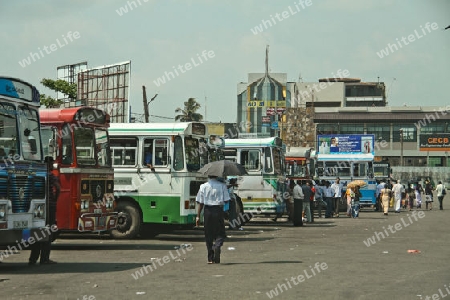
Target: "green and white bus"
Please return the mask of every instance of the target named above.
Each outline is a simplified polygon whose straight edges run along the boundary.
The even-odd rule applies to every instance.
[[[249,175],[239,176],[237,182],[238,186],[234,191],[242,200],[247,219],[256,215],[281,217],[285,212],[286,206],[283,197],[286,190],[286,186],[283,149],[282,139],[276,137],[268,138],[234,139],[225,139],[225,144],[222,150],[226,159],[239,163],[246,168]]]
[[[135,237],[139,234],[146,237],[153,237],[160,233],[169,231],[176,228],[191,228],[195,227],[196,207],[195,199],[201,183],[206,182],[206,177],[197,172],[203,165],[216,157],[214,148],[208,147],[209,137],[205,124],[196,122],[189,122],[183,123],[111,123],[109,130],[110,142],[114,172],[114,191],[117,205],[116,209],[119,213],[118,226],[110,232],[112,237],[125,239]]]

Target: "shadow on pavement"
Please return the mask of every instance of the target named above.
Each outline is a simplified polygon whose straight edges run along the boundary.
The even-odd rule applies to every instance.
[[[221,263],[221,265],[238,265],[255,264],[294,264],[292,263],[296,264],[303,263],[302,261],[263,261],[259,262],[251,262],[233,263]]]
[[[51,265],[41,265],[37,264],[29,267],[27,263],[19,262],[21,263],[2,263],[0,266],[0,275],[11,273],[15,275],[20,274],[42,274],[73,273],[83,273],[116,272],[127,270],[133,270],[142,267],[142,263],[109,263],[87,262],[83,263],[77,262],[68,262],[70,263],[61,262]],[[5,278],[0,278],[0,281],[9,280]]]

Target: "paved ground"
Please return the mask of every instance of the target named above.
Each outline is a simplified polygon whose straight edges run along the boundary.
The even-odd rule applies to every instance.
[[[30,252],[25,251],[7,258],[0,265],[0,299],[220,299],[375,299],[433,299],[441,299],[450,294],[450,210],[421,211],[420,214],[405,211],[400,214],[390,213],[387,217],[375,212],[363,211],[359,219],[340,218],[328,219],[316,219],[315,223],[296,228],[283,220],[277,223],[267,220],[252,221],[243,231],[228,231],[229,238],[224,245],[221,264],[208,265],[202,230],[181,231],[148,240],[117,241],[94,235],[67,235],[57,240],[53,247],[52,258],[59,264],[28,267],[26,263]],[[371,237],[375,243],[368,247],[365,243]],[[408,250],[419,250],[421,253],[408,253]]]

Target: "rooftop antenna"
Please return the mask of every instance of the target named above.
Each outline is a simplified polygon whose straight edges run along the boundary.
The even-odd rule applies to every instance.
[[[204,121],[207,121],[207,102],[206,91],[205,93],[205,114]]]
[[[265,75],[267,76],[269,72],[268,65],[268,57],[269,49],[269,45],[266,45],[266,50],[265,65]]]

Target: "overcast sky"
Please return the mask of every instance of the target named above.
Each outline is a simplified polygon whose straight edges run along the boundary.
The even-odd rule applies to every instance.
[[[89,1],[59,0],[24,1],[17,0],[0,2],[1,42],[1,74],[21,78],[37,86],[41,93],[53,94],[39,83],[43,77],[56,79],[56,67],[87,61],[90,68],[131,60],[131,100],[132,112],[142,114],[142,85],[146,86],[148,97],[159,94],[155,101],[150,104],[150,114],[174,118],[174,110],[190,97],[194,97],[203,106],[199,112],[205,115],[205,97],[206,101],[206,120],[216,122],[236,122],[237,82],[247,81],[247,73],[264,72],[265,48],[269,44],[269,68],[271,72],[287,73],[288,81],[297,81],[300,76],[304,82],[316,81],[320,78],[333,76],[340,69],[349,71],[351,77],[360,78],[364,81],[384,81],[387,87],[389,105],[430,105],[443,106],[449,104],[448,88],[450,75],[450,29],[442,30],[450,24],[450,0],[425,1],[409,0],[317,0],[275,1],[251,0],[229,1],[199,0],[129,0]],[[164,83],[157,81],[171,71],[174,77]],[[171,121],[161,118],[151,117],[152,122]],[[34,60],[29,53],[35,53]]]

